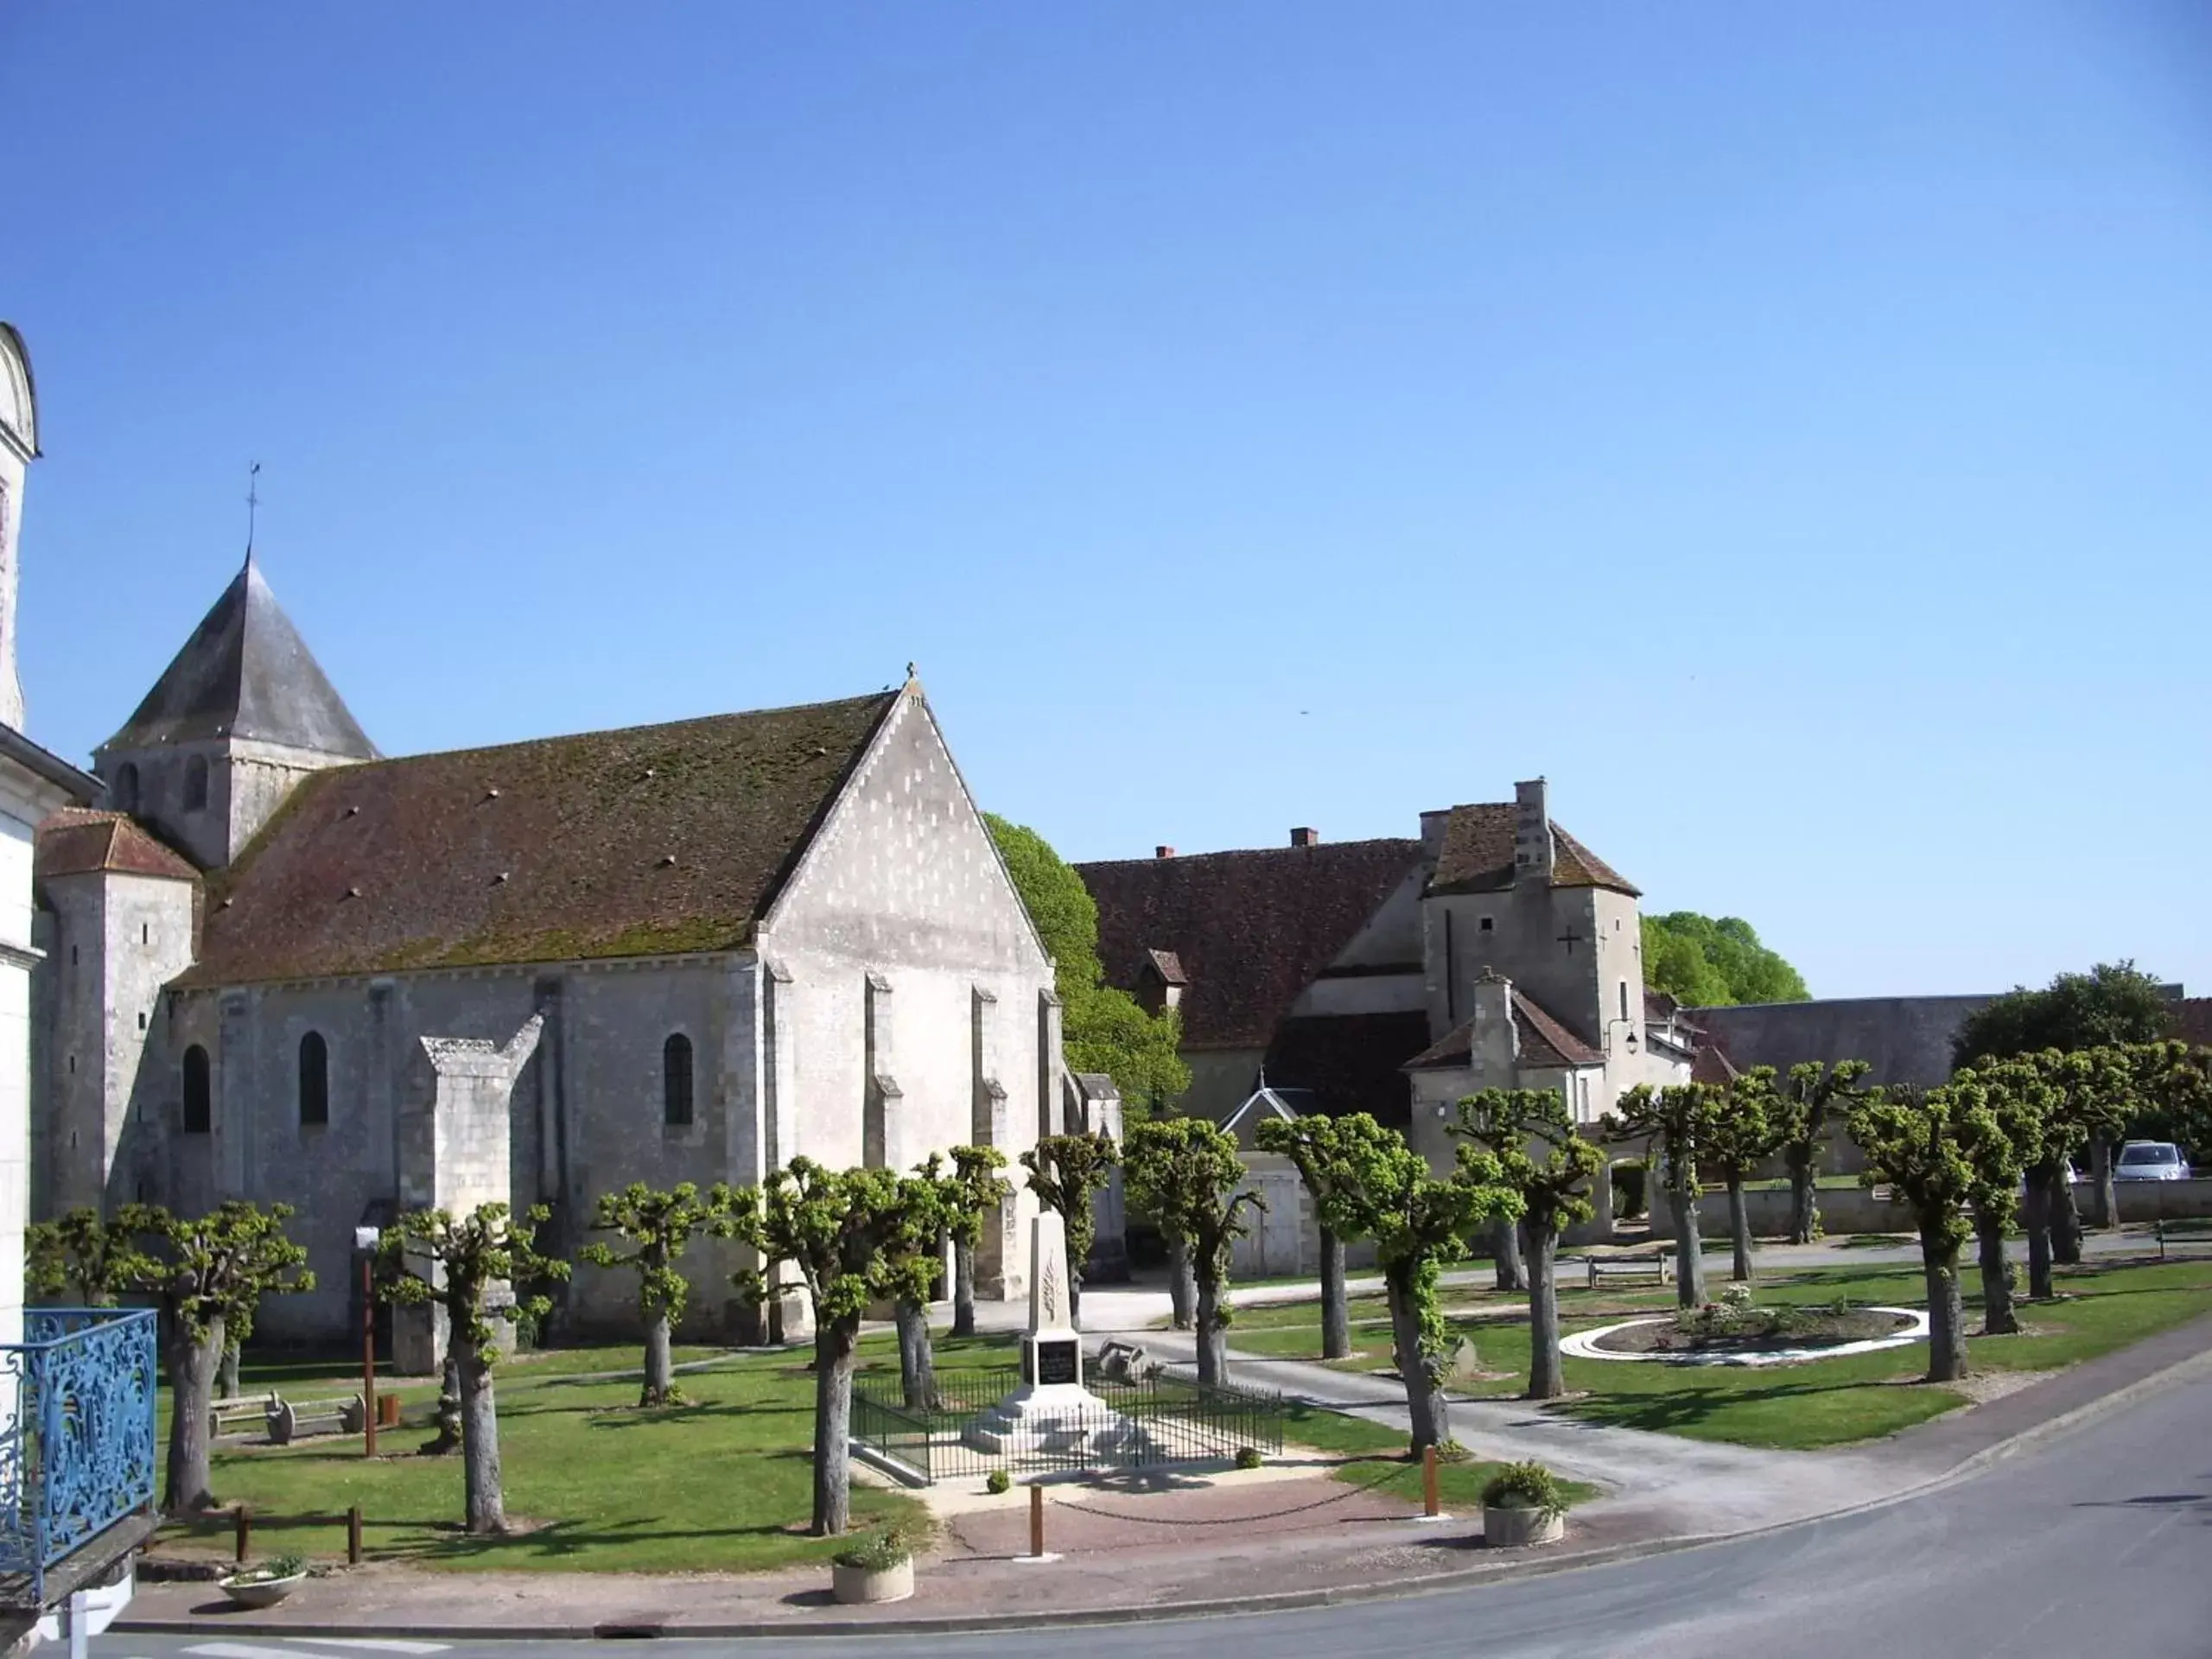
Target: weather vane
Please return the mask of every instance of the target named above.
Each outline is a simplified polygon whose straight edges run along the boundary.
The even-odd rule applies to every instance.
[[[246,551],[249,559],[253,554],[257,505],[257,488],[255,481],[261,468],[257,461],[250,463],[249,493],[245,499],[249,508],[249,531]]]

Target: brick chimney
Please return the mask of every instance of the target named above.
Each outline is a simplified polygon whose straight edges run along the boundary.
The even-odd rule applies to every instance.
[[[1176,855],[1176,848],[1166,844],[1160,844],[1155,846],[1155,858],[1162,860],[1173,858]]]
[[[1311,827],[1295,827],[1290,830],[1290,845],[1294,848],[1309,848],[1318,845],[1319,842],[1318,832]]]
[[[1541,778],[1516,784],[1515,870],[1516,882],[1549,882],[1554,872],[1554,848],[1548,814],[1547,782]]]

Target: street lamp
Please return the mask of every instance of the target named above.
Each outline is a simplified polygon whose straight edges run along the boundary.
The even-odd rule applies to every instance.
[[[377,1402],[375,1383],[374,1288],[373,1275],[375,1254],[380,1242],[380,1230],[373,1226],[356,1227],[353,1242],[361,1259],[363,1365],[363,1385],[365,1458],[377,1455]]]
[[[1606,1022],[1606,1038],[1610,1045],[1611,1029],[1616,1026],[1625,1025],[1630,1027],[1624,1044],[1625,1050],[1629,1055],[1633,1056],[1638,1052],[1638,1042],[1632,1019],[1617,1018]]]

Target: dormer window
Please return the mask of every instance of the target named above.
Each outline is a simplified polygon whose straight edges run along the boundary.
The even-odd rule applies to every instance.
[[[208,790],[208,765],[205,756],[194,755],[188,760],[184,779],[182,807],[185,811],[204,810],[207,805]]]
[[[115,810],[125,812],[136,812],[139,804],[139,775],[136,764],[125,762],[118,768],[111,791]]]

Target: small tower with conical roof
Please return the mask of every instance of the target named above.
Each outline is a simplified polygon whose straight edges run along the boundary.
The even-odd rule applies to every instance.
[[[378,756],[275,597],[251,553],[245,564],[126,723],[95,752],[94,770],[106,786],[107,805],[147,822],[207,869],[227,866],[308,773]]]

